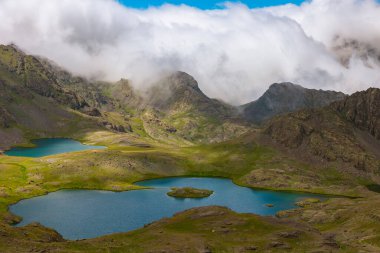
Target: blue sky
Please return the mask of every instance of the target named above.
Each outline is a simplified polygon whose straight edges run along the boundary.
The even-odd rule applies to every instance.
[[[217,8],[219,3],[226,2],[222,0],[119,0],[119,2],[128,7],[139,8],[146,8],[150,6],[159,6],[166,3],[175,4],[175,5],[184,4],[191,6],[196,7],[203,9],[210,9]],[[280,5],[288,3],[300,4],[306,0],[242,0],[238,1],[234,0],[230,0],[229,2],[239,2],[243,3],[252,8],[257,7],[262,7]]]

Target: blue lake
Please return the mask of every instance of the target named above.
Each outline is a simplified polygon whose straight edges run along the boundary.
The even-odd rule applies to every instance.
[[[69,152],[97,149],[102,149],[106,147],[101,146],[97,146],[85,145],[77,141],[71,139],[63,138],[50,138],[46,139],[38,139],[31,142],[37,146],[33,147],[16,147],[9,150],[5,152],[5,154],[11,156],[34,157],[40,157]]]
[[[167,178],[143,181],[136,184],[141,186],[154,187],[153,189],[138,190],[122,192],[114,192],[90,190],[63,190],[46,195],[24,200],[10,207],[11,212],[24,218],[17,226],[23,226],[32,222],[38,222],[59,232],[67,239],[80,239],[96,237],[117,232],[125,232],[139,228],[146,224],[165,217],[171,217],[174,213],[194,207],[214,205],[226,206],[237,212],[246,213],[254,213],[262,215],[274,215],[277,211],[296,208],[295,203],[303,198],[310,197],[325,199],[325,197],[309,194],[256,190],[236,185],[229,179],[180,177],[181,178]],[[173,198],[166,195],[171,187],[184,187],[187,186],[208,189],[215,191],[210,197],[199,199],[183,199]],[[267,203],[274,204],[273,208],[265,207]]]

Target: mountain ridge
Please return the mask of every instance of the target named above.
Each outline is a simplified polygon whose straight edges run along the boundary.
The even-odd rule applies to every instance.
[[[194,78],[183,72],[177,72],[164,78],[151,88],[151,94],[146,96],[133,88],[128,80],[122,79],[115,83],[111,83],[96,81],[89,81],[84,78],[74,76],[47,59],[26,54],[14,46],[0,46],[0,88],[5,91],[0,96],[0,103],[3,113],[0,124],[5,127],[23,129],[13,140],[21,140],[21,136],[29,132],[37,136],[49,136],[54,133],[59,133],[57,123],[63,129],[72,129],[71,125],[78,121],[87,122],[95,128],[121,132],[132,132],[140,137],[150,135],[163,141],[170,140],[171,144],[178,143],[201,142],[225,140],[241,133],[245,127],[240,123],[236,123],[228,120],[232,116],[233,107],[207,97],[199,88]],[[162,99],[162,87],[169,89],[168,96]],[[21,99],[22,103],[14,103]]]
[[[126,78],[114,83],[95,81],[89,81],[84,78],[74,76],[54,63],[47,59],[31,56],[24,53],[15,46],[0,46],[0,87],[5,90],[0,98],[2,114],[0,121],[1,126],[9,128],[19,125],[31,127],[31,131],[44,132],[51,132],[48,128],[55,125],[60,119],[55,119],[55,115],[61,115],[65,123],[61,120],[60,125],[69,125],[80,118],[96,128],[120,132],[129,132],[142,136],[146,135],[161,141],[187,145],[194,142],[219,142],[234,138],[252,129],[252,123],[258,124],[279,114],[283,114],[307,108],[317,108],[322,107],[332,102],[346,98],[344,94],[339,92],[307,89],[291,83],[273,83],[264,94],[257,100],[239,107],[234,107],[216,99],[212,99],[203,93],[194,77],[184,72],[178,71],[164,76],[149,88],[146,93],[136,90]],[[22,98],[24,105],[20,107],[13,102]],[[20,112],[29,110],[30,117]],[[47,107],[46,103],[53,104]],[[289,102],[287,106],[283,105]]]

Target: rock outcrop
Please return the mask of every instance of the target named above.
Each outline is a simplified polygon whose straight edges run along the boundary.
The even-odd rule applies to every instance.
[[[333,108],[351,122],[357,127],[363,130],[367,131],[377,139],[380,139],[380,89],[375,88],[371,88],[363,92],[357,92],[341,101],[332,104],[331,107]]]
[[[9,128],[14,121],[14,119],[13,118],[5,108],[1,108],[0,106],[0,128]]]

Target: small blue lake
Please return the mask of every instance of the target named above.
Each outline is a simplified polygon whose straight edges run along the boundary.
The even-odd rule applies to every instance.
[[[97,149],[102,149],[106,147],[101,146],[97,146],[85,145],[77,141],[71,139],[63,138],[49,138],[47,139],[38,139],[31,142],[36,145],[33,147],[16,147],[9,150],[3,153],[9,156],[35,157],[40,157],[69,152]]]
[[[167,178],[143,181],[136,184],[141,186],[154,187],[153,189],[138,190],[122,192],[114,192],[91,190],[63,190],[46,195],[21,201],[9,208],[11,212],[24,218],[17,226],[23,226],[32,222],[38,222],[59,232],[67,239],[80,239],[96,237],[117,232],[125,232],[139,228],[146,224],[165,217],[170,217],[177,212],[196,207],[214,205],[225,206],[242,213],[253,213],[263,215],[274,215],[277,211],[296,208],[295,203],[303,198],[310,197],[325,199],[325,197],[309,194],[256,190],[236,185],[229,179],[180,177],[181,178]],[[213,190],[215,192],[210,197],[198,199],[183,199],[173,198],[166,195],[171,187],[184,187],[186,186]],[[264,205],[269,203],[274,204],[273,209]]]

